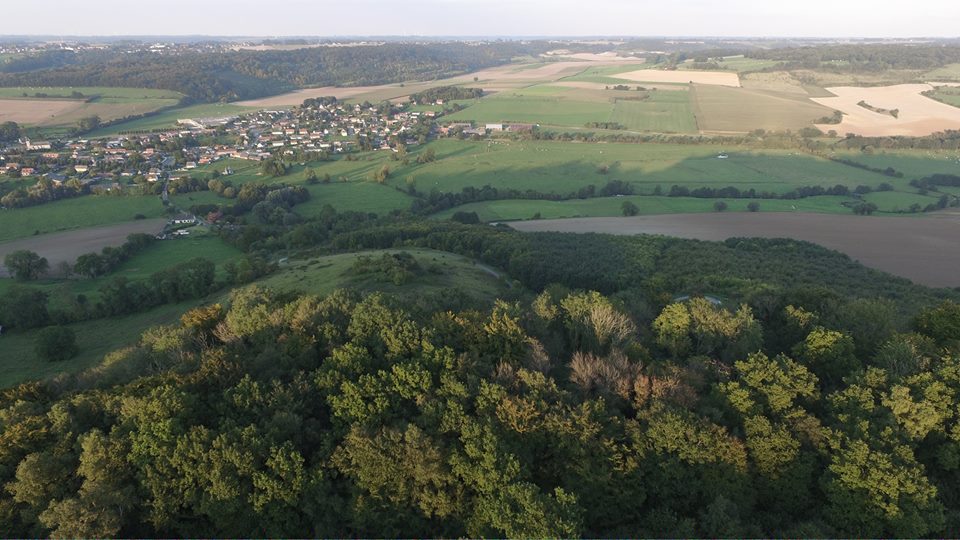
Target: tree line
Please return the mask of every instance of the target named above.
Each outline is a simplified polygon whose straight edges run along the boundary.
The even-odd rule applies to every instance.
[[[541,53],[548,45],[544,43],[497,42],[479,45],[451,42],[447,43],[399,44],[365,47],[322,47],[283,51],[187,52],[175,55],[158,55],[148,52],[130,53],[112,49],[75,55],[64,65],[47,65],[45,69],[20,69],[17,64],[4,66],[0,71],[0,86],[115,86],[174,90],[201,102],[231,101],[273,95],[307,86],[354,86],[375,85],[414,80],[432,80],[508,63],[516,56]]]

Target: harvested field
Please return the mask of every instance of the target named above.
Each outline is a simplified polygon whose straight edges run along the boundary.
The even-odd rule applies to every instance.
[[[588,68],[602,66],[639,66],[644,63],[644,59],[629,59],[604,56],[592,61],[562,61],[525,64],[511,64],[487,69],[442,80],[373,86],[353,87],[327,87],[304,89],[276,96],[239,102],[235,105],[254,107],[287,107],[301,104],[305,99],[328,96],[333,96],[339,99],[366,99],[373,102],[403,98],[413,93],[435,87],[449,85],[463,85],[480,87],[487,91],[493,92],[519,88],[533,84],[551,82],[580,73]]]
[[[177,105],[182,96],[176,92],[157,90],[129,88],[79,87],[12,87],[0,89],[0,122],[12,121],[25,125],[44,127],[56,127],[72,125],[84,117],[97,116],[104,121],[112,121],[122,118],[150,113],[160,109]],[[58,99],[69,97],[73,91],[83,93],[84,99]],[[46,94],[50,97],[20,97],[24,95],[32,96],[39,94]]]
[[[620,57],[617,52],[610,51],[602,53],[560,53],[554,54],[548,53],[541,56],[548,58],[566,58],[583,61],[592,62],[608,62],[612,61],[629,62],[644,63],[646,59],[640,58],[632,58]]]
[[[333,96],[339,99],[346,99],[365,94],[390,90],[397,92],[396,97],[402,97],[418,90],[396,85],[383,85],[381,86],[346,87],[331,87],[311,88],[299,90],[285,94],[258,99],[236,102],[236,105],[251,107],[260,107],[264,108],[293,106],[302,104],[306,99]]]
[[[761,90],[704,85],[693,85],[691,90],[698,126],[704,132],[748,132],[758,128],[773,131],[796,130],[812,126],[814,121],[833,114],[833,110],[813,102],[803,94],[774,92]]]
[[[617,74],[616,78],[639,82],[667,83],[684,84],[690,83],[736,87],[741,87],[738,73],[710,71],[667,71],[651,69],[643,69],[641,70]]]
[[[784,71],[776,72],[759,72],[744,74],[741,78],[741,83],[744,88],[759,90],[764,90],[795,94],[799,94],[804,96],[808,95],[807,90],[801,82],[788,72]]]
[[[615,85],[582,81],[559,81],[550,84],[552,86],[592,90],[605,90]],[[668,91],[685,91],[687,88],[681,85],[640,85],[649,90]]]
[[[867,266],[907,278],[924,285],[936,287],[960,287],[960,275],[956,271],[960,258],[956,248],[960,232],[960,214],[945,214],[922,218],[866,217],[847,215],[762,213],[752,213],[648,216],[625,218],[589,218],[516,222],[509,225],[524,232],[547,231],[584,233],[591,232],[626,235],[653,234],[714,241],[738,237],[788,238],[812,242],[844,253]]]
[[[923,136],[950,129],[960,129],[960,109],[923,96],[922,92],[934,89],[930,84],[905,84],[880,87],[839,87],[827,88],[837,97],[827,98],[814,98],[813,101],[834,109],[841,110],[844,114],[843,121],[837,125],[818,126],[823,131],[834,129],[841,135],[852,133],[867,136]],[[857,104],[863,100],[876,108],[900,111],[896,117],[871,111]]]
[[[62,100],[40,99],[35,100],[19,99],[0,99],[0,122],[14,121],[20,124],[33,125],[48,122],[63,115],[69,114],[83,104],[77,100]]]
[[[160,232],[166,222],[165,218],[134,221],[105,227],[89,228],[60,233],[36,236],[0,244],[0,261],[8,254],[20,250],[30,250],[48,259],[51,270],[55,272],[60,262],[72,263],[81,255],[93,252],[100,252],[104,247],[122,245],[129,234],[140,233],[155,234]],[[0,267],[0,277],[9,277],[5,267]]]

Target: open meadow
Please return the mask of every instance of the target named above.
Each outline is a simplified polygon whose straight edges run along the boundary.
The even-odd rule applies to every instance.
[[[403,186],[405,176],[414,175],[418,190],[428,192],[433,189],[443,192],[458,192],[464,188],[488,185],[501,189],[533,190],[564,195],[588,185],[601,186],[614,179],[630,182],[639,193],[652,193],[657,186],[666,191],[674,184],[692,188],[702,186],[724,187],[729,186],[781,193],[800,187],[845,185],[852,189],[859,185],[877,186],[890,182],[894,187],[911,191],[907,179],[898,179],[801,153],[781,150],[757,150],[698,145],[642,144],[594,144],[571,142],[517,141],[504,140],[475,142],[442,140],[430,144],[438,159],[432,163],[397,168],[389,181],[390,185]],[[725,152],[727,159],[719,159],[718,155]],[[606,173],[601,172],[601,166],[607,166]]]
[[[94,195],[61,200],[30,207],[13,209],[0,210],[0,242],[42,234],[135,221],[136,216],[141,215],[148,219],[160,217],[165,213],[159,197],[152,196],[95,196]]]
[[[94,131],[87,135],[91,137],[105,137],[112,136],[125,132],[152,131],[150,130],[175,127],[179,119],[211,119],[236,116],[246,112],[250,112],[256,109],[230,104],[215,103],[194,105],[166,110],[157,114],[150,115],[146,117],[118,123]]]
[[[746,132],[758,129],[773,131],[797,131],[801,129],[811,127],[816,119],[832,115],[833,109],[813,102],[804,94],[722,86],[697,84],[691,86],[691,95],[698,126],[702,131],[726,133],[733,132]],[[826,131],[828,126],[821,126],[822,130]]]
[[[291,261],[276,273],[258,282],[258,285],[280,291],[319,295],[326,295],[341,287],[364,292],[380,291],[390,293],[436,294],[448,289],[458,288],[466,292],[476,300],[492,300],[505,292],[506,286],[493,271],[462,256],[446,252],[427,249],[406,249],[402,250],[379,250],[331,255]],[[400,253],[411,254],[423,270],[423,274],[414,276],[407,282],[399,284],[359,274],[353,270],[358,260],[364,257],[376,258]]]

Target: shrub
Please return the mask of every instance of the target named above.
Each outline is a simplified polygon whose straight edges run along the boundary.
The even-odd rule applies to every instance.
[[[53,326],[45,328],[38,333],[35,343],[35,352],[37,356],[44,360],[51,362],[65,361],[72,358],[77,355],[79,349],[76,343],[76,335],[71,329],[60,326]]]

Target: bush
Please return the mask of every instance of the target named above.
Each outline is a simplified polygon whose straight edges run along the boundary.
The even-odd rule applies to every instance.
[[[79,350],[76,341],[76,335],[71,329],[60,326],[52,326],[39,331],[35,343],[34,349],[37,356],[42,359],[51,362],[55,362],[64,361],[72,358],[78,354]]]
[[[714,210],[718,212],[723,212],[727,210],[728,206],[726,202],[722,201],[717,201],[714,205]]]
[[[754,201],[755,202],[751,202],[747,205],[747,209],[751,212],[758,212],[760,209],[760,205],[759,203]]]
[[[622,212],[624,216],[635,216],[639,214],[639,209],[637,205],[630,201],[624,201],[622,205]]]
[[[467,212],[459,211],[454,213],[450,220],[465,224],[479,224],[480,220],[478,214],[475,212]]]

